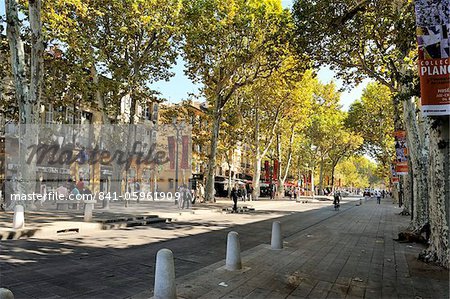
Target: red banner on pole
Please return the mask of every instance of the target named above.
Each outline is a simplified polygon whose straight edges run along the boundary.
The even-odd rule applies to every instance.
[[[189,169],[188,161],[189,149],[189,137],[187,136],[182,136],[182,156],[181,165],[181,169]]]
[[[174,169],[175,167],[175,137],[173,136],[168,136],[168,151],[170,162],[170,169]]]
[[[397,162],[395,165],[395,171],[397,175],[405,175],[407,174],[409,170],[408,166],[408,162]]]
[[[408,151],[406,137],[406,131],[395,131],[394,134],[395,141],[396,159],[394,163],[395,165],[395,171],[396,175],[405,175],[409,172],[408,165]]]
[[[273,180],[277,180],[278,178],[279,165],[279,161],[276,159],[272,162],[274,163],[273,168]]]
[[[432,4],[427,0],[415,0],[418,50],[419,54],[418,66],[420,79],[422,113],[426,116],[450,115],[450,43],[449,39],[450,27],[450,17],[448,13],[448,8],[450,4],[448,0],[436,1]]]

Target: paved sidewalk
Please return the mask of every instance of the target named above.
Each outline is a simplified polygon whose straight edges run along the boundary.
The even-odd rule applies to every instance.
[[[333,211],[331,202],[310,203],[306,204],[284,201],[252,202],[256,209],[256,213],[242,214],[224,214],[220,213],[183,215],[175,222],[159,226],[103,231],[94,234],[65,236],[49,240],[33,239],[0,241],[0,286],[10,288],[18,298],[85,298],[89,299],[106,298],[150,298],[153,285],[156,252],[162,248],[170,248],[174,252],[179,294],[186,298],[244,298],[283,298],[291,296],[318,298],[320,290],[323,296],[336,297],[327,290],[342,287],[342,294],[350,298],[366,293],[370,299],[371,290],[380,291],[371,297],[397,298],[394,293],[389,296],[389,287],[399,294],[407,294],[409,298],[415,298],[414,294],[423,298],[446,298],[448,275],[439,269],[414,261],[422,247],[414,244],[400,244],[393,241],[398,227],[407,225],[408,217],[397,215],[401,210],[387,201],[380,206],[369,202],[357,207],[355,200],[342,204],[340,213]],[[226,235],[230,230],[239,231],[241,238],[241,247],[243,251],[244,271],[239,274],[218,269],[224,265]],[[271,224],[274,219],[282,221],[286,248],[277,252],[270,251],[264,243],[269,241]],[[229,287],[217,286],[224,281]],[[229,200],[217,204],[230,205]],[[412,282],[418,283],[413,289]]]
[[[0,212],[0,240],[9,238],[14,239],[30,237],[41,238],[51,238],[55,237],[57,231],[67,229],[77,229],[82,233],[87,233],[94,231],[102,230],[102,226],[100,222],[138,217],[144,217],[152,215],[167,218],[171,218],[182,215],[191,214],[212,213],[216,211],[215,207],[211,207],[207,205],[197,205],[189,209],[180,209],[174,202],[164,201],[139,202],[131,202],[128,207],[125,207],[124,202],[110,202],[110,209],[103,209],[100,203],[95,204],[92,221],[88,222],[84,222],[84,213],[83,208],[63,210],[56,210],[56,202],[47,202],[37,210],[25,211],[25,228],[18,230],[12,229],[13,211]]]
[[[41,239],[46,238],[55,238],[58,231],[70,229],[74,229],[78,230],[80,234],[88,234],[94,231],[100,231],[105,228],[99,223],[110,220],[129,219],[137,217],[158,216],[164,219],[170,219],[187,218],[185,216],[220,213],[227,213],[221,210],[228,208],[231,209],[232,205],[231,199],[223,198],[218,198],[216,203],[197,203],[188,209],[182,209],[172,201],[152,201],[130,202],[126,208],[124,202],[110,202],[110,209],[103,209],[101,203],[96,203],[93,212],[93,218],[91,222],[84,222],[84,212],[82,208],[65,210],[56,210],[56,202],[46,202],[39,209],[25,212],[25,229],[15,230],[12,227],[14,211],[0,212],[0,240],[13,239],[22,239],[32,237]],[[268,210],[272,205],[276,210],[280,210],[280,202],[287,203],[295,203],[295,201],[283,200],[271,200],[263,199],[258,201],[238,201],[238,207],[251,207],[258,209]],[[310,203],[322,203],[317,200],[310,200]],[[286,209],[292,209],[288,205]]]
[[[423,247],[416,244],[399,243],[393,240],[397,235],[398,231],[408,225],[408,217],[397,215],[397,210],[388,201],[378,206],[373,200],[344,211],[336,212],[336,216],[327,219],[286,238],[284,249],[279,251],[270,250],[270,245],[260,245],[243,253],[243,270],[234,272],[223,269],[224,260],[178,279],[178,295],[183,298],[341,298],[449,298],[448,271],[417,261],[416,257]],[[148,298],[152,293],[146,291],[131,298]],[[241,243],[246,243],[244,238]]]

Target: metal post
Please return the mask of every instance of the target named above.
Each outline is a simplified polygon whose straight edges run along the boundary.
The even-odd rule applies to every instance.
[[[175,188],[174,192],[177,192],[178,188],[178,173],[179,169],[178,168],[179,148],[179,130],[178,125],[175,125],[176,131],[176,157],[175,166],[176,170],[175,177]]]

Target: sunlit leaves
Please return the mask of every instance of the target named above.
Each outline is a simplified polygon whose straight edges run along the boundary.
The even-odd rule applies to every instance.
[[[388,88],[380,84],[370,83],[366,88],[363,93],[361,100],[357,101],[351,105],[347,122],[347,125],[351,127],[357,132],[364,136],[364,150],[383,165],[388,165],[391,161],[393,145],[394,117],[394,110],[392,104],[392,94]]]
[[[296,0],[294,6],[294,17],[297,28],[297,43],[299,51],[308,53],[319,63],[327,64],[349,83],[359,82],[365,77],[373,78],[395,90],[399,81],[405,80],[400,73],[405,63],[403,59],[416,49],[415,38],[414,7],[412,1],[396,0],[366,0],[362,1],[314,0]],[[408,63],[409,71],[414,70],[414,64]]]

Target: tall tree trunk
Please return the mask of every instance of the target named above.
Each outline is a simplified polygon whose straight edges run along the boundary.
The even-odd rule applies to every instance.
[[[24,162],[30,155],[31,151],[30,146],[37,143],[39,133],[40,107],[43,76],[43,54],[44,46],[42,40],[42,26],[40,14],[41,10],[41,0],[29,0],[29,18],[31,37],[31,44],[29,82],[27,79],[24,46],[20,36],[20,22],[18,16],[18,4],[16,0],[6,0],[5,4],[7,24],[7,36],[10,48],[11,60],[11,64],[15,88],[15,94],[19,109],[19,122],[20,126],[19,143],[19,171],[18,176],[21,181],[18,185],[18,190],[20,194],[24,194],[34,192],[36,187],[36,161],[34,158],[29,164]]]
[[[221,104],[222,100],[221,96],[217,96],[215,100],[215,104],[213,118],[214,118],[213,122],[213,126],[211,134],[211,141],[209,157],[208,166],[208,170],[206,182],[205,195],[205,200],[210,202],[215,201],[214,194],[214,187],[215,173],[216,161],[217,149],[219,134],[220,126],[222,118],[222,109]]]
[[[425,260],[437,262],[443,266],[449,269],[449,248],[450,200],[450,163],[449,116],[433,119],[431,122],[429,151],[430,155],[428,172],[429,170],[429,216],[431,229],[430,246],[424,253]]]
[[[427,132],[420,133],[418,120],[416,113],[417,109],[414,98],[410,98],[403,101],[404,115],[404,121],[407,132],[407,138],[412,176],[412,183],[413,187],[411,191],[412,205],[412,225],[413,229],[420,229],[428,220],[428,147],[425,141],[427,137],[422,135],[427,135]]]
[[[253,187],[252,199],[257,200],[260,195],[260,185],[261,169],[261,165],[262,159],[261,155],[257,154],[256,156],[255,154],[254,167],[254,175],[252,183]]]
[[[334,190],[334,183],[335,167],[337,166],[333,165],[331,173],[331,188],[333,192]]]
[[[258,101],[256,101],[255,110],[255,129],[254,142],[255,148],[254,173],[252,185],[253,185],[253,190],[252,199],[257,200],[260,195],[260,185],[261,169],[261,165],[262,157],[260,154],[260,149],[259,128],[260,130],[259,112]]]
[[[27,108],[33,110],[29,112],[33,123],[38,123],[40,109],[34,110],[32,109],[40,108],[42,85],[44,68],[43,59],[44,46],[42,34],[41,11],[41,0],[29,0],[29,17],[31,36],[31,48],[30,71],[30,85],[28,99],[29,105],[26,105]]]
[[[233,150],[231,150],[231,159],[228,155],[227,159],[227,163],[229,171],[228,176],[228,188],[227,193],[228,199],[231,195],[232,185],[232,174],[231,165],[233,165],[233,161],[234,157]]]
[[[321,195],[323,195],[323,177],[324,161],[324,157],[322,156],[320,161],[319,178],[319,190],[318,194]]]
[[[284,194],[284,182],[282,179],[282,170],[283,164],[282,149],[281,134],[282,133],[278,132],[276,138],[277,145],[276,147],[277,151],[278,167],[276,176],[278,185],[277,191],[279,196],[282,197]]]
[[[275,130],[277,126],[279,120],[280,110],[281,105],[278,106],[276,110],[276,114],[273,121],[271,129],[269,133],[270,134],[268,142],[265,145],[263,149],[261,149],[261,143],[259,135],[260,126],[259,109],[259,101],[257,100],[254,107],[255,111],[255,133],[254,138],[255,138],[254,142],[255,146],[255,162],[254,171],[253,186],[254,190],[252,195],[252,199],[253,198],[257,199],[260,194],[260,187],[261,165],[262,159],[266,156],[267,152],[271,146],[273,142],[275,134]]]
[[[5,3],[7,27],[7,36],[10,48],[11,67],[13,78],[14,78],[15,94],[16,100],[19,107],[19,123],[24,124],[30,121],[26,117],[26,113],[25,105],[27,104],[29,89],[26,70],[24,47],[23,42],[20,36],[20,22],[18,16],[18,4],[16,0],[6,0]]]
[[[284,186],[291,166],[293,153],[293,145],[295,137],[295,124],[291,124],[291,128],[289,140],[289,144],[287,156],[286,166],[285,166],[284,170],[283,170],[281,161],[279,164],[279,186],[280,194],[284,195]],[[281,154],[280,155],[280,162],[281,160]],[[281,148],[280,147],[280,151],[281,153]]]
[[[411,176],[409,175],[403,175],[405,176],[401,176],[400,183],[401,183],[401,187],[399,191],[399,197],[401,197],[403,202],[404,208],[404,212],[412,213],[412,208],[411,203],[412,205],[411,197],[412,199],[411,193],[412,195],[411,184]]]

